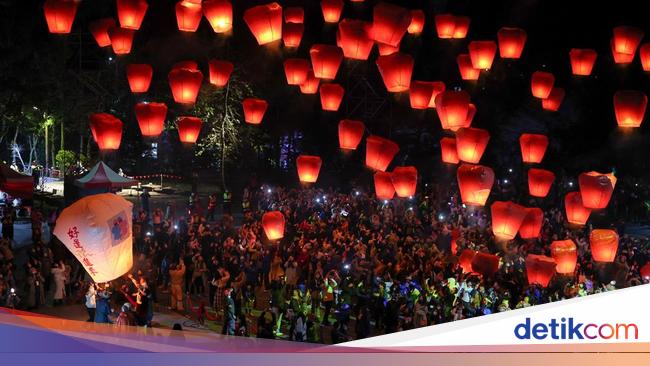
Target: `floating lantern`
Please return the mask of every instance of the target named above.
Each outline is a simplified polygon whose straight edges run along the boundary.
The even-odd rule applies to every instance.
[[[446,86],[444,82],[438,81],[433,81],[432,83],[433,87],[433,90],[431,98],[429,104],[429,108],[436,108],[436,104],[435,100],[438,95],[446,90]]]
[[[529,194],[534,197],[538,197],[543,198],[547,196],[553,183],[555,178],[555,174],[550,171],[542,169],[531,168],[528,172],[528,182]]]
[[[645,72],[650,71],[650,43],[645,43],[640,47],[639,52],[642,67]]]
[[[543,211],[539,208],[526,208],[527,213],[519,229],[519,235],[521,239],[535,239],[539,237],[540,233],[543,223],[544,216]]]
[[[490,69],[492,65],[496,52],[497,44],[493,41],[471,41],[468,46],[469,53],[472,64],[474,68],[484,70]]]
[[[316,78],[330,80],[335,78],[342,60],[343,58],[343,54],[342,49],[337,46],[321,44],[316,44],[311,47],[310,54],[312,65],[312,67]]]
[[[499,45],[500,57],[510,59],[519,59],[523,51],[527,38],[527,34],[525,30],[519,28],[503,27],[498,31],[497,36]]]
[[[411,82],[409,92],[409,97],[411,108],[416,109],[428,109],[433,94],[434,82],[420,81],[415,80]]]
[[[647,105],[648,99],[646,95],[643,92],[634,90],[624,90],[615,92],[613,99],[615,114],[619,127],[640,127],[643,121]]]
[[[548,139],[545,135],[537,134],[525,134],[520,135],[520,145],[522,157],[522,161],[525,163],[539,163],[542,161],[549,143]]]
[[[424,11],[420,10],[421,9],[411,10],[411,22],[406,31],[410,34],[419,34],[423,31],[425,20],[425,15]]]
[[[56,34],[69,34],[71,30],[77,10],[78,6],[80,2],[75,0],[47,0],[43,6],[45,16],[49,32]]]
[[[296,58],[289,58],[284,61],[284,69],[288,85],[299,85],[305,82],[307,78],[310,68],[310,64],[308,60]]]
[[[456,16],[455,19],[455,23],[454,32],[452,38],[457,39],[465,39],[468,32],[470,23],[470,19],[469,17],[461,16]]]
[[[416,192],[418,175],[416,167],[410,166],[403,167],[395,167],[391,175],[392,182],[396,192],[397,196],[402,198],[414,196]]]
[[[119,23],[122,28],[138,30],[140,27],[148,7],[146,0],[117,0],[117,11]]]
[[[313,72],[314,71],[310,69],[308,73],[307,77],[304,83],[300,84],[300,87],[301,93],[306,94],[316,94],[318,91],[319,87],[320,79],[316,78]]]
[[[565,96],[565,90],[562,88],[554,87],[549,95],[547,99],[542,99],[542,106],[544,110],[554,111],[558,111],[561,104]]]
[[[110,114],[106,113],[97,113],[90,115],[90,127],[93,138],[101,151],[114,150],[119,149],[121,142],[123,124],[121,120]]]
[[[279,211],[271,211],[265,213],[262,217],[261,223],[266,236],[270,240],[278,240],[284,238],[285,224],[285,219],[283,214]]]
[[[363,122],[354,120],[343,119],[339,122],[338,126],[338,130],[339,144],[341,149],[348,150],[356,150],[361,141],[365,130],[365,126]]]
[[[391,173],[387,172],[377,171],[373,177],[376,197],[380,200],[390,200],[394,197],[395,193],[395,189],[392,182]]]
[[[462,269],[463,273],[468,273],[472,272],[472,262],[477,253],[476,251],[469,249],[464,249],[461,253],[458,261],[459,265]]]
[[[180,141],[184,144],[194,144],[197,140],[201,130],[202,124],[202,120],[197,117],[186,116],[182,116],[177,119],[176,125],[179,135]]]
[[[533,96],[537,98],[544,99],[548,98],[554,86],[555,78],[553,74],[548,72],[541,71],[537,71],[532,74],[531,81],[531,89]]]
[[[360,20],[344,19],[338,24],[337,39],[337,45],[342,49],[344,57],[359,60],[367,60],[375,41],[371,39],[370,34],[372,26],[368,23]]]
[[[338,111],[344,95],[345,91],[343,87],[338,84],[332,83],[328,83],[320,86],[320,96],[322,109],[326,111]]]
[[[556,261],[552,258],[540,255],[529,254],[526,258],[525,262],[527,275],[529,284],[537,284],[544,288],[548,286],[549,283],[556,271]]]
[[[567,239],[568,240],[554,241],[552,242],[550,247],[551,255],[557,264],[556,268],[556,272],[560,274],[570,274],[574,273],[577,262],[577,248],[573,240]]]
[[[614,189],[617,180],[613,173],[608,174],[604,174],[593,171],[589,172],[579,174],[578,181],[583,204],[586,208],[595,209],[599,209],[606,208],[608,204]]]
[[[492,231],[496,238],[502,240],[510,240],[514,239],[528,213],[525,207],[521,206],[510,201],[496,201],[491,205],[492,227]]]
[[[440,142],[441,150],[442,161],[445,163],[454,164],[459,164],[459,159],[457,153],[456,139],[449,137],[443,137]]]
[[[147,64],[130,64],[126,66],[126,73],[128,81],[130,88],[133,93],[144,93],[149,89],[153,74],[153,70],[151,66]]]
[[[619,237],[616,231],[608,229],[593,229],[590,234],[590,244],[593,260],[599,262],[614,262],[618,249]]]
[[[135,113],[141,132],[144,137],[157,137],[162,133],[167,112],[167,106],[163,103],[155,103],[137,103],[135,107]]]
[[[468,116],[470,116],[471,109],[470,104],[470,94],[463,90],[459,91],[447,90],[438,94],[435,98],[435,106],[443,129],[450,129],[454,131],[462,127],[470,127],[467,124]]]
[[[344,4],[343,0],[321,0],[321,7],[324,20],[327,23],[336,23],[339,21],[343,8]]]
[[[284,9],[284,15],[285,23],[297,23],[301,24],[304,23],[304,9],[301,7],[288,7]]]
[[[460,74],[463,80],[473,81],[478,80],[480,74],[480,70],[473,67],[470,56],[467,54],[459,54],[457,57],[457,62]]]
[[[264,45],[278,40],[282,38],[282,7],[278,4],[274,2],[268,4],[251,7],[244,12],[244,19],[248,27],[255,37],[259,45]]]
[[[597,56],[596,50],[590,49],[577,49],[573,48],[569,53],[571,62],[572,72],[574,75],[585,76],[591,75]]]
[[[300,45],[302,38],[304,30],[304,25],[301,23],[285,23],[283,27],[283,35],[282,37],[284,46],[288,48],[296,48]]]
[[[487,146],[490,136],[488,131],[482,129],[467,127],[468,128],[463,127],[456,131],[456,141],[458,158],[462,161],[472,163],[478,163],[480,160]]]
[[[296,158],[296,165],[299,178],[300,182],[307,183],[313,183],[317,181],[322,163],[321,157],[315,156],[305,155],[301,155]]]
[[[223,60],[218,60],[210,60],[208,65],[209,67],[209,82],[214,85],[218,87],[222,87],[226,86],[232,73],[234,69],[234,66],[231,62]]]
[[[191,1],[181,0],[175,6],[178,29],[181,31],[191,32],[195,32],[198,28],[203,14],[202,9],[201,3],[195,3]]]
[[[591,209],[584,207],[582,199],[580,192],[569,192],[565,197],[564,204],[565,202],[565,211],[568,222],[572,224],[579,225],[585,225],[591,213]]]
[[[644,31],[636,27],[628,26],[620,26],[614,28],[613,33],[613,50],[617,53],[621,54],[634,55],[639,44],[644,35]]]
[[[233,17],[233,10],[231,2],[227,0],[205,0],[202,5],[203,13],[213,29],[214,33],[224,33],[229,31],[232,29]]]
[[[380,73],[386,87],[389,92],[402,92],[408,90],[410,86],[410,82],[413,69],[414,61],[410,55],[397,52],[387,56],[379,56],[376,62]]]
[[[131,49],[135,32],[134,30],[116,27],[113,27],[108,30],[109,37],[111,42],[112,49],[116,55],[120,55],[129,54],[131,51]]]
[[[268,103],[265,100],[256,98],[245,98],[242,102],[244,113],[244,118],[247,123],[256,125],[261,123],[268,107]]]
[[[499,265],[499,257],[489,253],[485,253],[479,252],[473,257],[471,266],[473,271],[480,274],[485,277],[492,277],[498,271]]]
[[[202,71],[182,68],[176,68],[171,70],[168,76],[169,83],[175,102],[183,104],[192,104],[196,101],[203,77]]]
[[[111,41],[108,32],[109,29],[115,27],[117,22],[112,18],[103,18],[98,20],[94,21],[89,25],[89,29],[99,47],[106,47],[111,45]]]
[[[617,64],[628,64],[632,62],[634,58],[635,54],[633,54],[619,53],[615,51],[614,41],[613,38],[610,42],[611,51],[613,56],[614,62]]]
[[[456,17],[451,14],[440,14],[435,16],[435,22],[438,38],[445,39],[449,39],[453,38],[456,22]]]
[[[461,164],[457,171],[457,179],[462,201],[464,204],[469,205],[484,206],[488,198],[495,179],[494,173],[491,168],[479,165]]]
[[[373,24],[372,33],[375,41],[395,47],[399,45],[411,22],[411,11],[407,9],[388,3],[381,2],[373,8]]]
[[[394,157],[399,151],[399,146],[394,142],[388,139],[374,135],[366,137],[366,165],[372,169],[384,172],[387,169]]]

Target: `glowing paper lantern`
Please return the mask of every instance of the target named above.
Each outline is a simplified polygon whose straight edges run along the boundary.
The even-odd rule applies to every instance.
[[[175,68],[177,69],[172,69],[168,75],[169,84],[175,101],[182,104],[192,104],[196,101],[203,77],[202,71],[197,70],[193,70],[182,68]]]
[[[378,48],[380,56],[386,56],[391,55],[399,51],[401,45],[393,46],[381,43],[377,43]]]
[[[213,29],[215,33],[225,33],[232,29],[233,15],[233,11],[231,2],[227,0],[205,0],[202,5],[203,13]]]
[[[159,136],[162,132],[167,112],[167,106],[163,103],[138,103],[135,107],[135,113],[142,135],[146,137],[154,137]]]
[[[455,23],[454,32],[452,38],[457,39],[464,39],[466,36],[468,32],[470,23],[470,19],[469,17],[461,16],[456,16],[455,19]]]
[[[577,49],[573,48],[569,53],[571,62],[572,72],[575,75],[583,76],[587,76],[591,74],[597,57],[596,51],[592,49]]]
[[[438,38],[445,39],[449,39],[453,38],[455,28],[456,24],[456,17],[451,14],[440,14],[435,16],[435,22]]]
[[[70,33],[74,20],[79,3],[79,1],[71,0],[46,0],[46,1],[43,7],[48,29],[50,33],[59,34],[66,34]]]
[[[433,89],[433,90],[431,98],[429,104],[429,108],[436,108],[436,104],[435,100],[438,95],[446,90],[446,86],[444,82],[438,81],[434,81],[433,83],[432,81]]]
[[[128,81],[130,88],[133,93],[141,93],[146,92],[149,88],[153,74],[153,70],[151,66],[147,64],[130,64],[126,66],[126,73]]]
[[[503,27],[498,31],[497,35],[499,46],[500,56],[501,58],[516,59],[520,58],[524,48],[527,38],[527,34],[525,30],[518,28]]]
[[[411,11],[411,22],[406,31],[410,34],[420,34],[424,28],[425,18],[425,13],[421,10],[417,9]]]
[[[499,257],[495,255],[487,253],[479,252],[473,257],[471,265],[472,271],[480,274],[485,277],[492,277],[498,271],[499,265]]]
[[[367,60],[374,44],[374,42],[370,36],[371,28],[372,26],[368,23],[360,20],[344,19],[338,24],[337,39],[337,45],[342,49],[344,57],[359,60]]]
[[[555,79],[554,75],[548,72],[537,71],[532,74],[531,81],[531,87],[532,95],[537,98],[544,99],[548,98],[552,90],[554,85]]]
[[[456,139],[449,137],[443,137],[440,142],[442,161],[445,163],[455,164],[459,164],[459,159],[457,153]]]
[[[251,7],[244,12],[244,19],[248,27],[255,37],[259,45],[264,45],[278,40],[282,38],[282,7],[278,4],[274,2],[268,4]]]
[[[575,270],[577,259],[577,248],[573,240],[567,239],[568,240],[554,241],[552,242],[550,247],[551,255],[557,264],[556,268],[556,272],[560,274],[572,274]]]
[[[377,171],[373,177],[376,197],[380,200],[391,200],[395,194],[395,189],[391,177],[392,174],[388,172]]]
[[[311,47],[310,54],[312,65],[315,77],[328,80],[335,78],[342,60],[343,58],[343,54],[342,49],[337,46],[321,44],[316,44]]]
[[[266,236],[270,240],[276,240],[284,238],[285,224],[285,219],[283,214],[279,211],[271,211],[265,213],[262,217],[261,223]]]
[[[643,92],[634,90],[624,90],[615,92],[613,99],[615,114],[619,127],[640,127],[644,118],[648,100],[647,96]]]
[[[522,224],[527,214],[526,208],[510,201],[495,201],[491,206],[492,227],[492,231],[496,238],[502,240],[510,240],[514,239]]]
[[[402,92],[408,90],[410,86],[410,82],[413,69],[414,61],[410,55],[397,52],[387,56],[379,56],[376,62],[380,73],[386,87],[389,92]]]
[[[345,91],[343,87],[338,84],[332,83],[328,83],[320,86],[320,97],[322,109],[326,111],[338,111]]]
[[[195,3],[191,1],[181,0],[175,6],[178,29],[181,31],[191,32],[195,32],[198,28],[203,14],[202,9],[201,3]]]
[[[314,71],[310,69],[308,73],[307,77],[304,83],[300,84],[300,87],[301,93],[306,94],[316,94],[318,91],[319,87],[320,79],[316,78],[313,72]]]
[[[78,260],[95,283],[107,282],[118,278],[131,270],[133,264],[132,251],[132,216],[133,204],[118,195],[111,193],[102,193],[84,197],[64,209],[57,219],[55,228],[53,233]]]
[[[123,124],[121,120],[108,113],[96,113],[91,115],[90,116],[90,127],[93,138],[101,151],[114,150],[119,149],[121,142]]]
[[[644,71],[650,71],[650,43],[645,43],[640,47],[639,52],[642,67]]]
[[[415,80],[411,82],[409,92],[409,97],[411,108],[416,109],[428,109],[433,93],[434,86],[433,82],[421,81]]]
[[[463,90],[459,91],[447,90],[438,94],[435,98],[435,106],[443,129],[450,129],[454,131],[462,127],[470,127],[466,124],[471,111],[470,104],[470,94]]]
[[[490,69],[492,65],[496,52],[497,44],[493,41],[471,41],[468,46],[469,54],[474,68],[484,70]]]
[[[130,54],[132,45],[135,32],[134,30],[116,27],[113,27],[108,30],[109,37],[111,42],[112,49],[116,55]]]
[[[210,60],[208,65],[209,67],[209,82],[214,85],[218,87],[222,87],[226,86],[232,73],[234,69],[234,66],[231,62],[222,60]]]
[[[338,126],[338,130],[339,144],[341,149],[348,150],[356,150],[363,136],[365,130],[365,126],[363,122],[354,120],[343,119],[339,122]]]
[[[411,197],[415,195],[417,186],[417,182],[418,176],[416,167],[410,166],[406,166],[404,167],[395,167],[391,175],[392,182],[396,193],[398,197]]]
[[[537,134],[522,134],[519,138],[522,157],[522,161],[525,163],[539,163],[542,161],[549,143],[548,139],[545,135]]]
[[[321,7],[324,20],[327,23],[336,23],[339,21],[343,8],[344,4],[343,0],[321,0]]]
[[[282,37],[284,46],[288,48],[296,48],[300,45],[302,38],[304,30],[304,25],[301,23],[285,23],[283,27],[283,35]]]
[[[98,20],[94,21],[89,25],[89,29],[99,47],[106,47],[111,45],[111,41],[108,32],[109,29],[115,27],[117,22],[112,18],[103,18]]]
[[[301,155],[296,158],[296,162],[297,170],[300,182],[307,183],[312,183],[316,182],[318,177],[322,162],[321,158],[317,156]]]
[[[461,253],[459,257],[459,262],[458,260],[459,265],[462,269],[463,273],[468,273],[472,272],[472,262],[477,253],[476,251],[469,249],[464,249]]]
[[[372,169],[385,172],[396,154],[399,152],[399,146],[394,142],[388,139],[374,135],[366,137],[366,165]]]
[[[304,9],[301,7],[288,7],[284,9],[284,18],[286,23],[300,23],[300,24],[304,23]]]
[[[183,116],[177,120],[176,125],[179,135],[180,141],[184,144],[194,144],[197,140],[201,130],[202,125],[202,121],[199,117]]]
[[[244,118],[246,123],[253,124],[260,124],[262,121],[266,111],[268,107],[268,104],[265,100],[256,98],[245,98],[242,102],[244,113]]]
[[[587,208],[583,205],[582,198],[580,192],[569,192],[565,197],[564,204],[565,202],[565,211],[568,222],[575,225],[585,225],[591,213],[591,209]]]
[[[531,196],[538,197],[542,198],[547,196],[553,183],[555,178],[555,174],[550,171],[542,169],[531,168],[528,172],[528,184],[529,192]]]
[[[554,87],[548,97],[548,98],[542,100],[542,106],[544,110],[554,111],[558,111],[561,104],[565,96],[565,90],[562,88]]]
[[[581,173],[579,176],[578,181],[583,204],[586,208],[595,209],[599,209],[606,208],[613,192],[617,178],[612,174],[604,174],[593,171],[585,173]]]
[[[525,262],[528,280],[529,284],[538,284],[542,287],[546,288],[556,271],[556,261],[552,258],[540,255],[529,254],[526,258]]]
[[[613,48],[616,53],[631,55],[634,55],[639,44],[644,35],[644,31],[636,27],[628,26],[620,26],[613,29]]]
[[[608,229],[593,229],[590,234],[590,244],[593,260],[599,262],[614,262],[618,249],[619,237],[616,231]]]
[[[375,41],[395,47],[400,43],[411,22],[411,11],[407,9],[392,4],[381,2],[374,7],[373,12],[373,24],[372,33]]]
[[[470,56],[467,54],[459,54],[457,57],[457,62],[460,74],[462,79],[471,81],[478,80],[480,73],[480,69],[475,69],[472,64]]]
[[[462,201],[464,204],[469,205],[484,206],[488,198],[495,179],[494,173],[491,168],[479,165],[461,164],[457,171],[457,179]]]
[[[539,208],[526,208],[527,213],[519,229],[519,235],[521,239],[534,239],[539,237],[540,233],[543,223],[544,216],[543,211]]]
[[[116,0],[119,23],[122,28],[138,30],[140,27],[148,7],[146,0]]]
[[[284,61],[284,68],[287,81],[288,85],[299,85],[305,82],[307,78],[310,69],[310,65],[308,60],[296,58],[289,58]]]
[[[614,41],[613,38],[610,42],[611,51],[613,56],[614,62],[617,64],[628,64],[632,62],[634,58],[635,54],[633,54],[619,53],[615,51]]]
[[[468,127],[468,128],[463,127],[456,131],[456,142],[458,158],[462,161],[472,163],[478,163],[480,160],[487,146],[490,136],[488,131],[481,129]]]

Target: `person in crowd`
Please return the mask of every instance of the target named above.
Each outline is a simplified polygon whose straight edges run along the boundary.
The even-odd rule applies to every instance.
[[[95,317],[96,305],[96,297],[97,293],[95,283],[89,283],[87,291],[85,295],[85,306],[89,317],[87,321],[90,322],[94,321]]]

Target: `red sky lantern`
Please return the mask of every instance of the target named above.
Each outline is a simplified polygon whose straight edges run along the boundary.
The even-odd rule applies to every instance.
[[[608,229],[593,229],[590,234],[590,246],[593,260],[599,262],[614,262],[618,248],[619,237],[616,231]]]
[[[319,87],[320,79],[316,78],[313,72],[314,71],[310,69],[308,73],[307,77],[304,83],[300,84],[300,87],[301,93],[306,94],[316,94],[318,91]]]
[[[184,144],[194,144],[197,140],[201,130],[202,125],[202,121],[199,117],[183,116],[177,120],[176,124],[179,135],[180,141]]]
[[[317,181],[322,163],[321,157],[315,156],[305,155],[301,155],[296,158],[296,165],[299,178],[300,182],[307,183],[313,183]]]
[[[468,273],[472,272],[472,262],[477,253],[476,251],[469,249],[464,249],[461,253],[458,261],[459,265],[462,269],[463,273]]]
[[[175,6],[178,29],[181,31],[191,32],[195,32],[198,28],[203,14],[202,9],[201,3],[195,3],[191,1],[181,0]]]
[[[480,274],[485,277],[492,277],[498,271],[499,265],[499,257],[495,255],[488,253],[479,252],[473,257],[471,266],[473,271]]]
[[[459,164],[459,159],[457,153],[456,139],[451,137],[443,137],[440,142],[441,150],[441,155],[443,163],[455,164]]]
[[[283,27],[283,35],[282,37],[284,46],[288,48],[296,48],[300,45],[302,38],[304,30],[304,25],[301,23],[285,23]]]
[[[338,126],[338,130],[339,144],[341,149],[346,150],[356,150],[362,139],[365,130],[365,126],[363,122],[354,120],[343,119],[339,122]]]
[[[209,61],[209,82],[214,85],[218,87],[222,87],[226,86],[232,73],[234,69],[234,66],[231,62],[223,60],[218,60],[214,59]]]
[[[335,79],[337,73],[343,58],[343,54],[342,49],[337,46],[322,44],[316,44],[311,47],[310,54],[312,65],[315,77],[328,80]]]
[[[396,154],[399,152],[399,145],[388,139],[379,136],[371,135],[366,138],[366,165],[372,169],[385,172]]]
[[[572,72],[575,75],[583,76],[587,76],[591,74],[597,57],[596,51],[592,49],[578,49],[574,48],[569,53],[571,62]]]
[[[455,24],[453,36],[454,39],[465,39],[468,32],[470,23],[470,18],[465,16],[456,16],[455,19]]]
[[[438,81],[433,81],[432,83],[433,87],[433,90],[431,98],[429,104],[429,108],[436,108],[436,104],[435,100],[438,95],[446,90],[446,86],[444,82]]]
[[[182,68],[175,68],[177,69],[172,69],[168,75],[169,84],[175,101],[182,104],[194,104],[198,95],[203,77],[202,71],[197,70],[193,70]]]
[[[422,81],[415,80],[411,82],[409,93],[409,97],[411,108],[416,109],[426,109],[429,107],[431,99],[433,94],[434,82]]]
[[[462,201],[464,204],[469,205],[484,206],[488,198],[495,179],[494,173],[491,168],[479,165],[462,164],[457,171],[457,179]]]
[[[470,127],[466,124],[470,110],[470,94],[463,90],[459,91],[447,90],[438,94],[435,99],[435,106],[443,129],[450,129],[454,131],[462,127]]]
[[[242,102],[244,113],[244,118],[246,123],[253,124],[257,125],[261,123],[268,107],[268,103],[265,100],[256,98],[245,98]]]
[[[259,45],[264,45],[278,40],[282,38],[282,7],[278,4],[274,2],[268,4],[251,7],[244,12],[244,19],[248,27],[255,37]]]
[[[438,38],[445,39],[449,39],[453,38],[456,22],[456,17],[451,14],[439,14],[435,16],[435,22]]]
[[[529,134],[525,133],[520,136],[520,145],[522,157],[522,161],[525,163],[539,163],[542,161],[549,143],[548,139],[545,135],[537,134]]]
[[[167,112],[167,106],[163,103],[155,103],[137,103],[135,107],[135,113],[141,132],[144,137],[158,137],[162,132]]]
[[[128,81],[130,88],[133,93],[143,93],[148,91],[152,78],[153,70],[151,66],[147,64],[130,64],[126,66],[126,73]]]
[[[322,109],[325,111],[338,111],[344,95],[345,91],[343,87],[338,84],[332,83],[328,83],[320,86],[320,97]]]
[[[510,201],[495,201],[491,206],[492,231],[496,238],[502,240],[511,240],[515,238],[528,212],[525,207],[521,206]]]
[[[613,48],[616,53],[631,55],[634,55],[638,46],[643,38],[644,34],[643,30],[636,27],[628,26],[620,26],[613,29]]]
[[[376,62],[380,73],[386,87],[389,92],[402,92],[408,90],[410,86],[410,82],[413,69],[414,61],[410,55],[398,52],[387,56],[379,56]]]
[[[336,23],[339,21],[343,8],[344,4],[343,0],[321,0],[321,7],[324,20],[327,23]]]
[[[458,158],[462,161],[476,164],[479,162],[487,146],[490,136],[488,131],[481,129],[468,127],[468,128],[463,127],[456,131],[456,141]]]
[[[582,198],[580,192],[569,192],[565,197],[564,204],[565,202],[565,211],[567,219],[570,224],[579,225],[585,225],[591,213],[591,209],[587,208],[583,205]]]
[[[575,243],[570,239],[566,239],[568,240],[553,241],[550,247],[551,255],[557,264],[556,268],[556,272],[560,274],[572,274],[575,270],[577,259],[577,248]]]
[[[69,34],[71,30],[77,10],[78,6],[80,2],[75,0],[47,0],[43,7],[46,20],[49,32],[56,34]]]
[[[643,92],[634,90],[622,90],[615,93],[613,98],[615,114],[619,127],[640,127],[643,121],[648,101],[647,97]]]
[[[116,27],[113,27],[108,30],[109,37],[111,41],[111,45],[113,50],[116,55],[120,55],[129,54],[131,51],[131,49],[135,32],[134,30]]]
[[[378,171],[373,176],[376,197],[380,200],[390,200],[394,197],[395,193],[395,189],[391,179],[392,174],[388,172]]]
[[[99,47],[106,47],[111,45],[111,41],[108,32],[109,29],[115,27],[117,22],[112,18],[103,18],[97,20],[90,23],[89,28],[90,31]]]
[[[119,23],[122,28],[138,30],[140,27],[148,7],[146,0],[116,0]]]
[[[190,60],[184,60],[182,61],[176,62],[172,67],[172,69],[181,69],[198,70],[198,64],[196,61]]]
[[[553,111],[558,111],[565,96],[565,90],[562,88],[554,87],[549,95],[547,99],[542,99],[542,106],[544,110]]]
[[[304,59],[294,58],[289,58],[284,61],[284,69],[288,85],[299,85],[305,82],[307,78],[310,68],[310,64],[308,60]]]
[[[463,80],[473,81],[478,80],[480,74],[480,70],[473,67],[469,54],[459,54],[457,57],[457,62],[460,74]]]
[[[412,166],[406,166],[404,167],[395,167],[391,175],[392,182],[396,192],[397,196],[402,198],[415,196],[417,185],[418,174],[416,168]]]
[[[608,174],[604,174],[593,171],[589,172],[579,174],[578,181],[583,204],[586,208],[595,209],[602,209],[607,207],[615,186],[617,178],[612,173]]]
[[[374,44],[374,41],[370,38],[371,24],[360,20],[344,19],[338,24],[337,39],[337,45],[342,49],[344,57],[359,60],[367,60]]]
[[[388,56],[393,54],[399,51],[400,49],[400,45],[394,46],[389,45],[381,43],[377,43],[379,54],[381,56]]]
[[[555,178],[555,174],[550,171],[542,169],[531,168],[528,172],[528,186],[530,195],[534,197],[538,197],[543,198],[547,196],[553,183]]]
[[[284,9],[284,18],[286,23],[300,23],[300,24],[304,23],[304,9],[301,7],[288,7]]]
[[[471,41],[468,46],[468,48],[473,67],[477,69],[486,70],[491,68],[494,58],[496,54],[497,44],[493,41]]]
[[[425,20],[425,15],[424,11],[420,10],[421,9],[411,10],[411,22],[406,31],[410,34],[419,34],[423,31]]]
[[[556,271],[556,263],[554,259],[546,256],[531,254],[526,257],[525,261],[528,280],[529,284],[539,284],[541,287],[546,288]]]
[[[639,52],[642,67],[644,71],[650,71],[650,43],[645,43],[640,47]]]
[[[227,0],[205,0],[202,5],[203,13],[213,29],[215,33],[224,33],[229,31],[232,29],[233,15],[233,11],[231,2]]]
[[[519,28],[503,27],[498,31],[497,35],[499,46],[500,56],[501,58],[516,59],[520,58],[524,48],[527,38],[527,34],[525,30]]]
[[[110,114],[106,113],[97,113],[90,115],[90,127],[93,138],[101,151],[114,150],[119,149],[121,142],[123,124],[121,120]]]
[[[543,224],[544,216],[543,211],[539,208],[526,208],[527,213],[519,229],[519,235],[521,239],[535,239],[539,237],[541,229]]]
[[[543,99],[548,98],[554,86],[555,78],[553,74],[548,72],[541,71],[537,71],[532,74],[531,81],[531,87],[532,95],[537,98]]]
[[[614,41],[613,38],[610,42],[611,51],[613,56],[614,62],[617,64],[628,64],[632,62],[634,58],[635,54],[633,54],[619,53],[615,51]]]
[[[372,33],[375,41],[395,47],[399,45],[411,22],[411,11],[402,7],[384,2],[381,2],[373,8],[373,26]]]
[[[285,224],[285,219],[283,214],[279,211],[271,211],[265,213],[262,217],[261,223],[266,236],[270,240],[278,240],[284,238]]]

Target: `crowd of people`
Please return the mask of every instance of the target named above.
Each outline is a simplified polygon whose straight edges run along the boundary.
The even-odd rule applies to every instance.
[[[566,192],[577,189],[569,179],[559,179],[551,195],[543,200],[531,200],[514,178],[499,180],[492,191],[493,198],[514,200],[544,209],[544,223],[539,239],[497,242],[491,233],[489,209],[464,206],[454,185],[422,183],[416,197],[379,201],[370,190],[355,189],[345,192],[312,188],[286,189],[268,186],[250,186],[245,189],[242,203],[243,218],[236,220],[229,214],[231,202],[213,195],[202,201],[194,194],[182,216],[168,203],[162,206],[151,205],[148,193],[135,208],[133,228],[135,261],[131,274],[109,284],[91,284],[75,260],[61,259],[52,252],[52,246],[37,241],[29,250],[26,271],[24,307],[34,310],[46,302],[44,294],[50,293],[55,306],[64,300],[85,304],[89,321],[152,327],[155,309],[178,312],[199,322],[219,324],[223,334],[333,343],[463,319],[646,283],[638,269],[650,260],[648,237],[624,235],[626,222],[647,220],[646,211],[628,202],[644,194],[638,183],[620,182],[609,208],[591,221],[606,222],[621,234],[615,263],[603,264],[591,260],[588,237],[591,226],[573,227],[567,224],[561,202]],[[525,258],[529,253],[548,255],[551,241],[571,238],[578,246],[578,264],[574,275],[556,275],[547,288],[526,281]],[[500,255],[501,267],[494,277],[484,277],[475,273],[464,273],[458,264],[458,253],[466,248]],[[269,242],[259,221],[263,212],[279,209],[287,219],[283,239]],[[8,238],[0,245],[0,292],[6,300],[9,289],[18,286],[12,276],[12,257]],[[222,215],[216,215],[217,204],[224,204]]]

